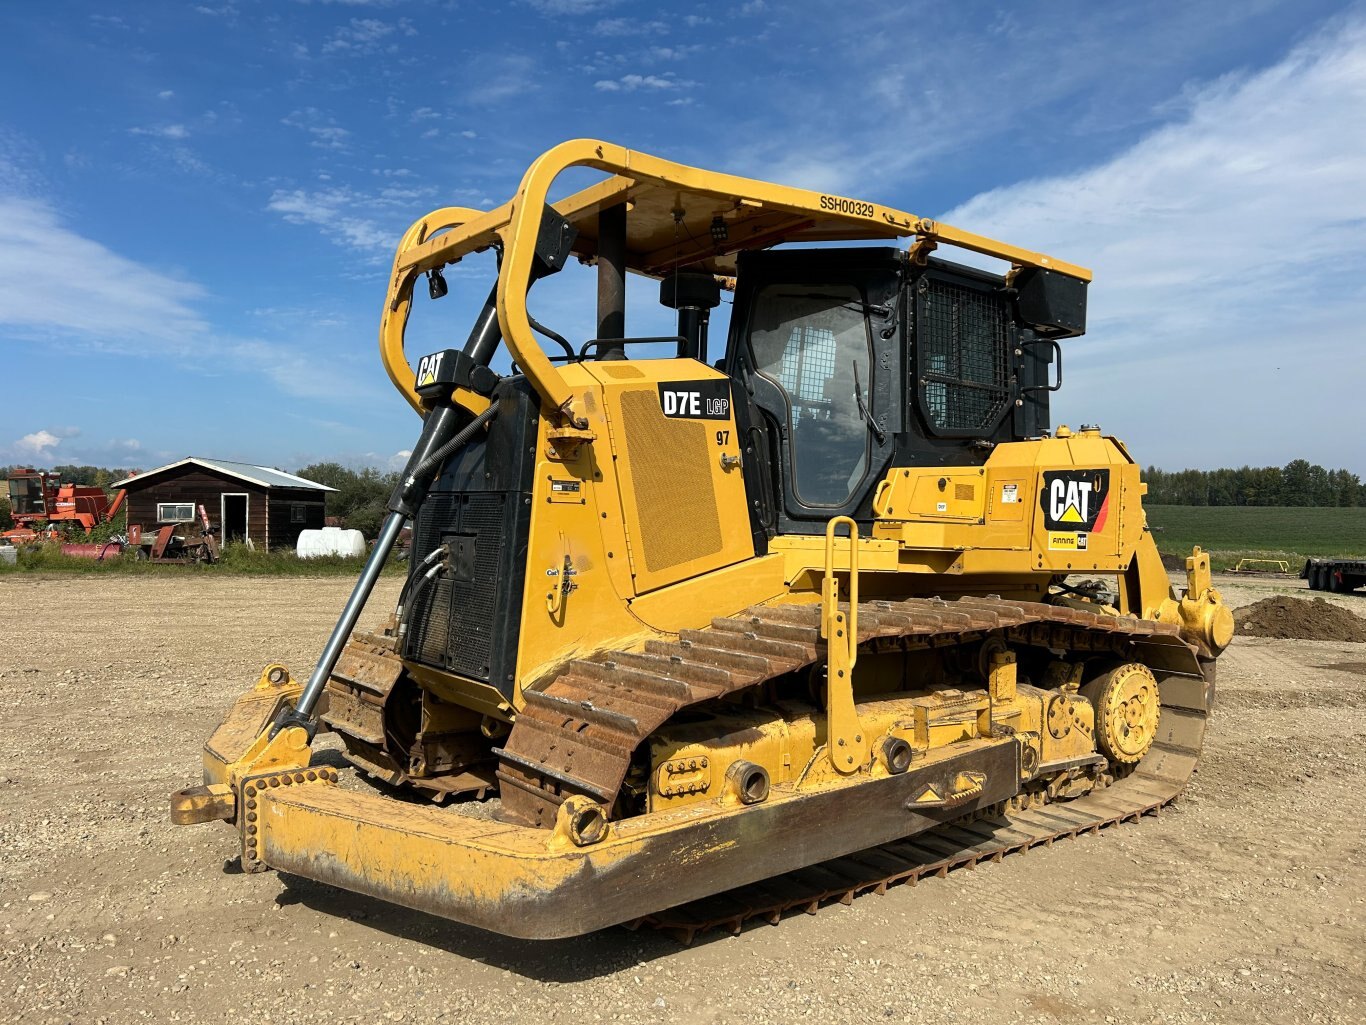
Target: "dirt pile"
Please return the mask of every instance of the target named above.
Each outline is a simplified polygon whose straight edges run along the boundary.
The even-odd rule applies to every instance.
[[[1235,610],[1236,632],[1241,635],[1281,639],[1289,639],[1366,642],[1366,620],[1345,609],[1319,598],[1309,600],[1276,595]]]

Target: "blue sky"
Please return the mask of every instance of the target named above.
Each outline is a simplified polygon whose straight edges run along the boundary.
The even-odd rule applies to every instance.
[[[1366,345],[1366,5],[1310,2],[994,5],[984,4],[635,4],[605,0],[533,0],[502,4],[381,0],[5,5],[0,22],[0,462],[88,462],[145,468],[195,453],[294,468],[322,458],[389,467],[411,443],[419,424],[382,375],[375,336],[393,244],[410,222],[437,205],[489,206],[508,197],[533,156],[567,137],[594,136],[703,166],[876,200],[1093,266],[1090,335],[1067,344],[1066,386],[1055,402],[1055,422],[1097,422],[1125,439],[1139,461],[1174,468],[1308,459],[1366,474],[1360,419]],[[459,267],[441,304],[417,310],[410,351],[460,342],[490,280],[488,267]],[[533,298],[537,314],[573,338],[591,334],[592,294],[552,280]],[[658,314],[630,312],[631,331],[662,328]]]

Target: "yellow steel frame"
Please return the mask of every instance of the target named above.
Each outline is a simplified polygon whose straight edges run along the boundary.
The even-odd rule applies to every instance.
[[[837,516],[828,521],[825,538],[825,572],[822,590],[821,634],[827,645],[827,755],[834,770],[845,775],[858,771],[865,764],[868,746],[857,712],[853,695],[853,672],[857,659],[858,632],[859,572],[858,561],[859,535],[857,522],[846,516]],[[849,531],[848,569],[848,614],[841,610],[839,602],[839,586],[835,571],[835,532],[843,524]]]
[[[566,219],[584,218],[608,206],[630,201],[636,193],[665,190],[678,197],[710,198],[732,204],[735,208],[774,214],[767,233],[756,233],[734,243],[733,249],[753,248],[787,239],[878,239],[915,238],[921,250],[945,243],[1023,266],[1044,267],[1088,282],[1092,275],[1086,268],[890,207],[696,168],[597,140],[581,139],[562,143],[543,154],[528,168],[513,198],[489,212],[453,206],[434,211],[410,226],[396,252],[380,333],[381,356],[391,380],[415,409],[421,409],[402,344],[415,282],[419,274],[437,269],[497,244],[503,245],[503,261],[496,291],[500,328],[513,358],[550,409],[560,411],[565,421],[577,427],[583,411],[575,407],[575,392],[534,339],[524,303],[541,219],[553,183],[564,171],[578,166],[600,170],[612,176],[552,205]],[[628,267],[645,273],[657,269],[667,261],[660,253],[627,255]],[[461,394],[456,399],[479,403],[477,396]]]

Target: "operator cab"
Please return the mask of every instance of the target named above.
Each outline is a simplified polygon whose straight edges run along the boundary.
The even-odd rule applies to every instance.
[[[15,517],[27,520],[46,517],[48,514],[45,484],[47,475],[37,472],[30,471],[17,473],[8,479],[8,489],[11,512]]]
[[[747,437],[745,470],[756,537],[785,533],[820,533],[833,515],[871,521],[873,491],[892,466],[981,465],[998,443],[1040,436],[1049,430],[1048,394],[1060,386],[1062,366],[1055,339],[1081,333],[1081,324],[1057,316],[1067,279],[1044,271],[1023,271],[1010,283],[1002,276],[933,259],[917,266],[903,249],[881,247],[758,251],[739,253],[735,304],[724,366],[733,382],[738,426]],[[1051,382],[1049,368],[1056,360],[1059,372]]]

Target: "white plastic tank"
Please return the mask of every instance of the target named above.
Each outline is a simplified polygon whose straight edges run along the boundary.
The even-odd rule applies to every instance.
[[[361,557],[367,553],[365,538],[359,530],[334,527],[324,527],[320,529],[304,529],[298,539],[296,551],[299,558],[309,558],[325,556]]]
[[[14,566],[17,562],[17,550],[13,547],[7,544],[0,544],[0,561]]]

